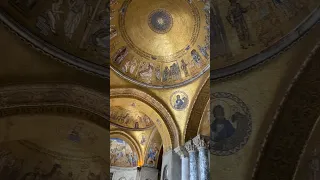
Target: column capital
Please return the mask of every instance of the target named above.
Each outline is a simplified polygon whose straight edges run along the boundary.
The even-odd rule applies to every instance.
[[[186,150],[190,153],[191,152],[193,152],[197,150],[195,145],[192,140],[190,140],[186,142],[185,145]]]
[[[197,135],[194,139],[193,137],[193,140],[192,140],[196,147],[199,149],[205,148],[205,149],[209,148],[210,138],[206,136],[201,135]]]
[[[188,152],[184,146],[180,146],[174,149],[174,151],[181,157],[188,157]]]

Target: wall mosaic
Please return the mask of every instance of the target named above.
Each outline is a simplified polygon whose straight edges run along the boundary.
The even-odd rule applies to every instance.
[[[111,123],[115,124],[116,126],[137,130],[146,129],[150,128],[154,126],[154,124],[150,117],[144,113],[139,111],[139,110],[134,108],[135,105],[133,105],[133,108],[127,108],[119,106],[111,106],[110,109],[110,113]]]
[[[189,103],[189,99],[187,94],[185,92],[181,91],[175,91],[175,93],[174,91],[170,97],[170,99],[171,107],[176,110],[179,111],[186,109],[186,107],[187,107]]]
[[[132,148],[126,142],[121,139],[115,138],[111,138],[110,141],[110,162],[111,166],[126,167],[136,167],[138,162],[138,157],[136,152],[132,150]]]
[[[82,161],[83,160],[62,159],[58,156],[51,156],[47,154],[40,153],[32,149],[30,149],[16,141],[4,144],[1,144],[0,151],[0,176],[2,179],[19,180],[52,179],[58,180],[62,180],[66,179],[71,180],[82,178],[88,180],[96,180],[101,179],[105,180],[109,179],[109,178],[106,172],[101,171],[102,164],[98,161],[93,161],[89,159]]]
[[[235,153],[244,147],[248,140],[251,134],[252,128],[251,114],[249,109],[245,103],[241,99],[234,95],[229,93],[223,92],[217,92],[211,94],[211,101],[210,110],[211,114],[210,135],[210,145],[211,143],[210,149],[212,154],[220,156],[225,156],[230,155]]]
[[[66,62],[88,71],[96,73],[103,76],[107,76],[109,55],[108,54],[110,45],[109,40],[111,35],[109,35],[109,0],[100,1],[94,0],[85,1],[81,0],[72,1],[70,0],[44,1],[34,0],[30,1],[10,0],[2,1],[0,5],[5,10],[1,12],[1,20],[13,30],[17,32],[21,36],[47,53]],[[39,46],[39,42],[45,44],[46,48]]]
[[[160,159],[159,155],[162,144],[161,136],[160,136],[159,132],[155,129],[152,133],[149,140],[148,145],[146,149],[145,159],[144,166],[151,167],[157,167],[157,164],[159,157]]]
[[[110,34],[112,31],[115,35],[111,37],[111,68],[123,77],[137,84],[149,87],[158,88],[168,88],[182,85],[190,82],[204,73],[209,67],[210,62],[209,41],[209,4],[202,1],[190,1],[186,0],[168,1],[158,0],[152,1],[152,4],[147,4],[142,0],[117,0],[116,3],[111,3],[110,7],[112,13]]]
[[[141,133],[139,136],[139,141],[142,146],[146,145],[148,138],[145,133]]]
[[[269,58],[283,50],[298,39],[314,25],[320,17],[319,1],[313,0],[293,0],[289,1],[269,0],[244,0],[240,1],[234,0],[225,1],[221,0],[211,1],[210,21],[212,34],[210,38],[211,44],[211,61],[215,63],[211,68],[211,79],[219,78],[248,68]]]

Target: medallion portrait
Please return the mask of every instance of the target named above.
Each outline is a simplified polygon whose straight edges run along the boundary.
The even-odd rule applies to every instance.
[[[229,93],[221,92],[218,92],[211,94],[211,107],[210,114],[211,112],[210,125],[210,150],[212,154],[220,156],[225,156],[230,155],[235,153],[244,147],[248,140],[252,131],[252,127],[251,114],[247,106],[241,99],[234,95]]]
[[[170,100],[172,108],[174,108],[174,109],[179,111],[183,110],[187,107],[189,102],[188,96],[185,92],[179,91],[174,92],[171,96],[170,99]]]
[[[145,144],[146,146],[147,138],[145,134],[146,133],[141,133],[143,134],[140,134],[139,138],[140,144],[144,146]]]

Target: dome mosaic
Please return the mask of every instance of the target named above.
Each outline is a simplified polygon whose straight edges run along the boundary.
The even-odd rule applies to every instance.
[[[58,0],[52,1],[30,0],[5,0],[0,2],[0,21],[34,47],[53,57],[78,68],[108,78],[110,67],[118,74],[124,78],[139,85],[155,88],[169,88],[184,85],[199,77],[210,68],[211,72],[211,79],[219,79],[250,68],[271,58],[288,48],[310,30],[320,20],[320,2],[316,0],[240,0],[216,0],[212,1],[204,0],[177,0],[173,1],[163,0],[101,0]]]
[[[190,82],[200,76],[209,69],[210,63],[209,40],[209,4],[201,1],[177,0],[173,1],[155,0],[149,3],[144,0],[119,0],[111,2],[110,6],[112,14],[110,30],[112,32],[110,45],[111,57],[111,68],[121,76],[139,85],[155,88],[167,88],[180,86]]]
[[[320,1],[316,0],[240,0],[242,1],[232,0],[225,1],[221,0],[213,0],[211,4],[210,16],[211,14],[210,23],[211,33],[210,37],[211,47],[211,79],[218,79],[240,72],[265,61],[285,50],[306,33],[320,20],[320,11],[319,7]]]

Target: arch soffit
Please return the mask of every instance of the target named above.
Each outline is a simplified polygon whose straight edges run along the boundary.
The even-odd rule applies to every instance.
[[[148,151],[152,145],[152,141],[153,143],[155,138],[156,133],[159,133],[157,129],[158,128],[154,128],[151,133],[150,136],[150,138],[148,138],[147,146],[146,146],[144,154],[144,160],[145,164],[147,161],[149,151],[148,153]],[[160,150],[157,155],[158,159],[157,157],[157,161],[159,160],[159,156]],[[163,146],[163,142],[162,141],[160,147]]]
[[[3,117],[16,115],[37,114],[55,114],[57,115],[77,117],[91,122],[105,129],[109,130],[109,96],[93,90],[78,85],[68,84],[30,84],[28,85],[13,85],[2,87],[0,89],[0,118]]]
[[[207,117],[208,110],[209,112],[210,110],[210,100],[208,100],[205,106],[204,111],[201,118],[199,126],[197,132],[197,134],[199,134],[203,133],[201,131],[203,130],[203,126],[207,124],[204,123],[206,123],[208,124],[209,123],[204,121],[208,120],[206,121],[210,120],[209,121],[211,120],[206,118],[211,118],[209,117],[211,116]],[[203,135],[208,135],[206,134],[202,134]],[[210,122],[209,125],[210,126]],[[210,129],[210,127],[208,128]]]
[[[121,98],[125,97],[129,98],[133,98],[145,103],[153,109],[161,117],[163,121],[161,124],[165,125],[163,126],[161,125],[162,128],[166,128],[169,134],[167,136],[171,139],[168,139],[172,142],[168,142],[164,145],[165,147],[165,152],[173,148],[171,147],[178,147],[180,144],[179,131],[175,122],[175,121],[167,109],[157,100],[148,94],[144,92],[137,89],[131,88],[118,88],[114,89],[110,89],[110,98]],[[155,124],[159,124],[159,122],[154,122]],[[161,134],[161,136],[165,136],[167,135]]]
[[[269,180],[292,179],[296,171],[302,153],[320,114],[320,76],[319,72],[320,62],[320,41],[318,43],[306,60],[300,70],[296,75],[280,105],[269,128],[269,132],[264,142],[262,151],[260,153],[256,167],[253,173],[253,179],[260,180],[268,179]]]
[[[131,136],[127,133],[123,131],[111,131],[110,134],[110,138],[117,138],[121,139],[127,143],[128,143],[130,147],[131,147],[133,151],[137,153],[139,161],[138,165],[141,165],[143,161],[142,151],[137,141]]]
[[[209,103],[210,99],[210,81],[209,76],[203,85],[202,85],[201,89],[196,96],[197,98],[193,101],[192,110],[186,123],[186,127],[184,131],[184,142],[185,142],[191,139],[197,135],[198,131],[198,127],[200,126],[201,120],[201,118],[202,120],[205,112],[205,110],[203,105]]]

